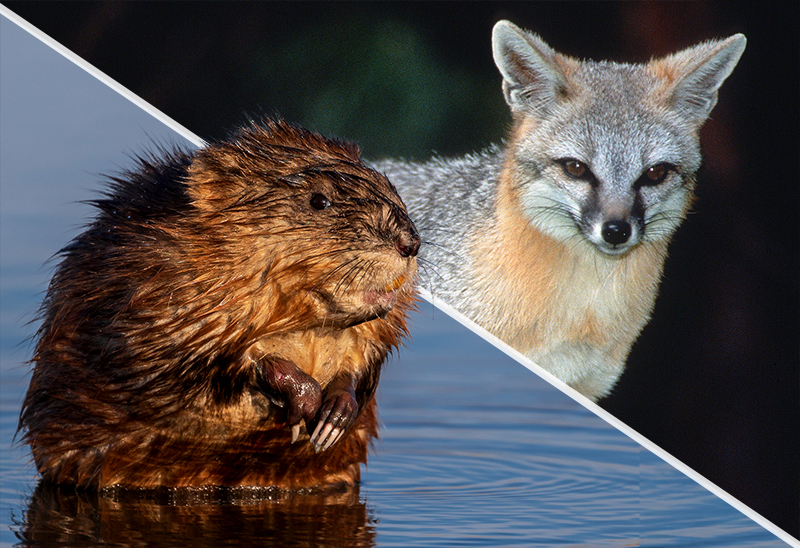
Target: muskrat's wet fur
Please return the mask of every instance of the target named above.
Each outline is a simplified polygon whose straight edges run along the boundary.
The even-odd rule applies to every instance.
[[[21,411],[20,428],[43,480],[92,488],[115,486],[141,488],[213,485],[274,487],[292,489],[355,483],[377,429],[374,395],[384,358],[407,334],[405,316],[412,307],[419,236],[389,180],[362,164],[355,145],[329,139],[279,120],[264,120],[235,132],[228,141],[214,143],[194,153],[177,152],[140,159],[136,169],[112,180],[105,196],[94,203],[100,211],[89,227],[63,250],[43,304],[30,385]]]

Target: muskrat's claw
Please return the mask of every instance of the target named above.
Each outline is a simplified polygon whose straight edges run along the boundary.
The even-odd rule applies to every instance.
[[[291,429],[292,435],[291,443],[294,444],[297,440],[299,438],[301,425],[298,423],[294,425],[293,425]]]
[[[358,404],[351,390],[344,390],[333,394],[329,394],[320,410],[318,422],[310,439],[317,452],[327,450],[339,440],[356,419],[358,412]]]

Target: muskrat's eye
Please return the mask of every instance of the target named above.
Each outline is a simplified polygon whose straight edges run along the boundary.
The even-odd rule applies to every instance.
[[[311,206],[315,209],[320,210],[326,209],[326,208],[330,207],[331,203],[329,199],[325,195],[317,193],[313,195],[310,201]]]

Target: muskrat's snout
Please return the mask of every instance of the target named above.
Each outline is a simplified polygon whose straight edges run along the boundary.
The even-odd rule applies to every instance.
[[[410,222],[405,230],[401,230],[395,239],[395,247],[401,256],[405,258],[416,256],[419,250],[421,239],[414,225]]]

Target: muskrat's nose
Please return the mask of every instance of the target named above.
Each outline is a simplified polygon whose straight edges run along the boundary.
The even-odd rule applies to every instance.
[[[395,241],[395,247],[402,257],[411,257],[417,255],[421,241],[420,236],[413,227],[406,231],[401,231]]]

